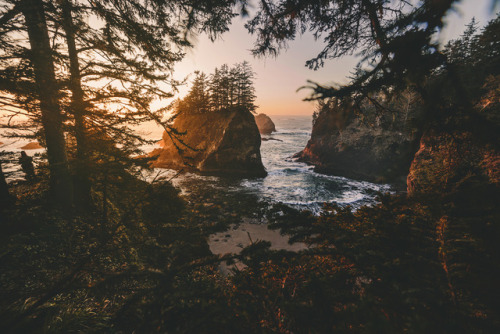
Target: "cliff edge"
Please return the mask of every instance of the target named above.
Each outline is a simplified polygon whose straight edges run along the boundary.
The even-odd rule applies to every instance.
[[[408,125],[415,113],[379,114],[372,105],[365,105],[363,112],[357,114],[350,110],[344,109],[338,106],[325,106],[317,115],[313,125],[311,137],[303,151],[299,152],[294,156],[300,161],[314,165],[317,172],[373,182],[391,183],[405,187],[406,179],[413,156],[418,146],[415,129]]]
[[[165,131],[163,135],[163,147],[155,150],[150,154],[159,156],[152,165],[159,168],[182,169],[194,170],[203,174],[235,174],[249,176],[265,176],[266,172],[261,160],[260,149],[261,141],[259,131],[252,114],[247,111],[240,110],[228,112],[186,113],[180,113],[175,120],[173,126],[177,131],[184,134],[180,138],[184,143],[195,150],[187,148],[176,139],[172,140]],[[181,155],[176,145],[185,151]]]

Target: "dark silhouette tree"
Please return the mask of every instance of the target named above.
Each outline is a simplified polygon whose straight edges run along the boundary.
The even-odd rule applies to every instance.
[[[242,107],[254,113],[257,107],[254,103],[256,98],[255,92],[255,88],[253,82],[255,78],[255,74],[252,69],[250,65],[247,61],[238,64],[234,66],[235,71],[235,75],[236,87],[235,86],[236,93],[235,106]]]
[[[319,69],[326,60],[353,54],[358,50],[362,57],[357,74],[349,85],[333,87],[312,83],[313,93],[310,99],[364,95],[368,92],[396,86],[406,86],[409,80],[415,83],[423,80],[430,71],[444,64],[445,59],[438,49],[438,45],[431,37],[443,27],[443,18],[458,0],[432,1],[420,1],[414,5],[406,1],[372,0],[342,1],[337,0],[321,1],[302,0],[293,2],[284,0],[271,2],[266,0],[261,0],[258,12],[246,25],[250,32],[258,36],[253,53],[257,55],[275,55],[300,33],[311,31],[315,38],[323,41],[324,47],[321,52],[305,63],[311,69]]]
[[[223,31],[233,16],[232,10],[225,1],[217,1],[208,6],[205,2],[181,1],[84,1],[75,4],[69,0],[61,0],[54,10],[60,17],[60,23],[63,27],[70,67],[70,77],[67,84],[72,96],[69,108],[74,117],[74,129],[77,146],[77,178],[82,197],[87,200],[89,191],[88,171],[89,155],[87,127],[91,127],[93,132],[112,139],[133,151],[142,140],[129,125],[149,120],[159,122],[172,137],[177,135],[168,123],[162,123],[164,108],[153,110],[150,105],[154,99],[167,99],[174,95],[174,91],[166,91],[160,87],[160,82],[175,89],[176,82],[169,77],[174,65],[184,57],[183,49],[191,46],[188,37],[189,32],[203,31],[214,37]],[[85,21],[89,19],[103,23],[99,30]],[[115,109],[109,110],[109,104],[118,105]],[[82,87],[82,79],[88,83]]]
[[[162,123],[171,136],[177,136],[176,130],[162,120],[165,108],[154,110],[150,107],[152,100],[169,98],[174,95],[176,82],[170,76],[174,63],[182,59],[184,55],[183,50],[192,46],[190,39],[193,33],[205,32],[212,38],[225,31],[233,15],[231,4],[235,1],[159,1],[155,0],[103,1],[86,1],[60,0],[53,2],[37,0],[39,19],[45,20],[47,48],[54,74],[54,84],[44,85],[44,94],[52,97],[52,104],[57,103],[60,114],[62,109],[67,112],[56,127],[62,138],[63,126],[68,124],[76,143],[75,168],[78,203],[89,203],[91,160],[92,152],[108,145],[99,145],[98,140],[108,138],[123,146],[126,155],[138,152],[137,147],[142,141],[131,126],[147,120],[152,120]],[[6,94],[1,97],[5,111],[26,115],[36,122],[43,121],[43,116],[47,112],[40,111],[32,91],[38,79],[32,70],[28,50],[19,38],[13,39],[12,35],[17,34],[22,38],[28,29],[19,18],[24,1],[7,1],[0,20],[2,44],[4,48],[0,87]],[[47,141],[50,166],[54,158],[54,141],[51,136]],[[171,88],[168,92],[161,88],[160,82]],[[64,137],[59,146],[64,148]],[[72,196],[60,196],[68,199]]]
[[[49,164],[51,190],[56,201],[68,210],[73,204],[73,191],[66,151],[66,145],[63,133],[62,124],[63,120],[59,100],[59,88],[56,80],[51,47],[45,15],[43,0],[23,0],[16,3],[19,7],[23,14],[30,44],[30,58],[33,68],[38,96],[40,102],[41,120],[43,126]]]

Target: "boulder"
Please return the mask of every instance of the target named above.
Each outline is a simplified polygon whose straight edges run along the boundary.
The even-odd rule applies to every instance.
[[[186,133],[177,139],[173,139],[165,132],[163,136],[163,147],[155,150],[151,154],[159,157],[151,164],[155,167],[174,169],[178,170],[182,169],[195,171],[205,174],[216,174],[220,175],[231,174],[250,176],[265,176],[266,172],[261,160],[260,149],[261,142],[259,132],[253,116],[250,112],[242,110],[227,112],[189,113],[180,113],[173,123],[174,128],[181,133]],[[183,150],[182,156],[179,152],[179,148]]]
[[[276,132],[275,124],[273,122],[270,117],[264,114],[259,114],[255,116],[255,121],[259,130],[260,134],[268,135],[272,133],[272,132]]]

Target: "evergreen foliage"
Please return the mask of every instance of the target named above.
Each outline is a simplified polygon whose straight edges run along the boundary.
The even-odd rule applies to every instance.
[[[177,83],[170,76],[174,64],[183,58],[185,48],[191,47],[190,34],[204,32],[214,38],[226,30],[233,15],[231,1],[135,1],[79,1],[7,0],[2,2],[0,42],[2,46],[0,81],[2,112],[14,116],[23,115],[39,126],[41,121],[53,181],[51,187],[58,195],[55,203],[61,203],[63,208],[71,208],[73,195],[70,173],[74,174],[77,202],[87,208],[90,201],[91,171],[98,160],[93,152],[100,149],[97,138],[113,141],[132,152],[145,141],[135,134],[131,126],[150,120],[160,123],[171,136],[178,136],[168,119],[164,120],[165,107],[154,110],[150,106],[153,100],[173,97]],[[62,136],[67,131],[75,139],[69,155],[72,160],[71,172],[68,166],[65,140]],[[162,84],[173,89],[169,91],[160,88]]]
[[[309,88],[313,89],[311,100],[330,97],[364,97],[367,93],[399,87],[404,89],[410,84],[417,85],[425,80],[426,76],[436,68],[446,63],[446,59],[439,51],[439,45],[431,39],[443,26],[443,18],[458,0],[434,1],[415,1],[367,0],[345,1],[338,0],[318,1],[311,0],[291,1],[285,0],[273,1],[261,0],[256,14],[246,25],[247,29],[257,37],[253,51],[255,55],[275,55],[299,34],[309,31],[323,44],[323,49],[305,64],[312,69],[318,69],[323,66],[325,60],[338,58],[358,52],[362,58],[349,85],[326,86],[312,82]]]
[[[214,73],[209,76],[202,72],[196,71],[192,86],[188,94],[183,99],[176,101],[176,113],[184,112],[189,113],[196,113],[215,112],[237,110],[246,110],[254,113],[257,107],[254,103],[256,97],[253,82],[255,75],[249,63],[245,61],[234,65],[231,69],[227,64],[215,69]]]

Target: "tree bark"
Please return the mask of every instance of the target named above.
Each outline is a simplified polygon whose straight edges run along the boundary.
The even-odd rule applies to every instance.
[[[12,196],[9,194],[8,185],[6,181],[5,176],[2,169],[1,162],[0,163],[0,214],[5,209],[6,209],[12,204],[13,200]]]
[[[70,78],[69,87],[72,93],[71,110],[74,116],[75,126],[74,128],[77,148],[76,156],[77,158],[76,165],[75,192],[77,205],[83,209],[89,208],[90,202],[90,193],[91,185],[89,171],[89,157],[87,135],[87,129],[85,119],[87,111],[84,99],[84,92],[81,85],[81,76],[79,60],[75,37],[75,27],[72,16],[73,6],[71,0],[60,0],[62,6],[63,24],[63,28],[65,32],[70,64]]]
[[[55,77],[55,72],[47,25],[45,17],[45,12],[42,0],[20,0],[21,8],[25,21],[31,48],[31,61],[34,69],[35,79],[39,94],[42,125],[44,130],[48,157],[50,176],[50,190],[54,200],[65,209],[71,208],[73,204],[73,188],[68,164],[64,134],[62,128],[63,122],[60,105],[58,99],[59,95],[59,91]]]

